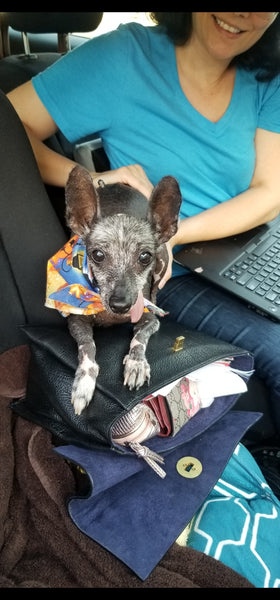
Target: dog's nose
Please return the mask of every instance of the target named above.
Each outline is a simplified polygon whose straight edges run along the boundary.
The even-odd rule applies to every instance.
[[[124,289],[123,286],[117,286],[111,296],[109,300],[109,305],[112,311],[118,313],[124,314],[130,310],[132,304],[132,300],[130,296]]]
[[[110,299],[109,304],[110,307],[113,312],[121,313],[125,313],[129,311],[131,307],[131,302],[128,302],[126,298],[122,298],[114,296],[113,295]]]

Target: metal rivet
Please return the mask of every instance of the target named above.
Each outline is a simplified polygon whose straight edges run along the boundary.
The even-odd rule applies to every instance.
[[[191,456],[186,456],[188,457],[183,457],[179,459],[176,465],[176,468],[178,472],[182,477],[189,478],[194,478],[200,475],[203,469],[202,467],[202,463],[196,458]]]

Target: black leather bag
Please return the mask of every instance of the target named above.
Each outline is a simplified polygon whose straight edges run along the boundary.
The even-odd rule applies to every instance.
[[[244,373],[244,378],[248,378],[247,373],[253,369],[253,357],[249,352],[196,331],[190,331],[179,324],[165,317],[158,332],[151,337],[147,350],[147,357],[151,367],[151,381],[137,390],[130,391],[123,383],[123,359],[127,352],[132,334],[132,326],[128,324],[106,328],[96,328],[94,333],[97,349],[96,358],[100,368],[93,400],[80,416],[75,415],[70,399],[74,374],[78,364],[76,343],[69,334],[67,327],[56,328],[28,327],[24,328],[31,347],[31,362],[26,396],[24,400],[13,401],[12,409],[18,414],[48,429],[63,442],[79,445],[88,448],[112,448],[120,452],[127,451],[112,442],[112,427],[116,421],[147,396],[168,383],[172,382],[198,368],[225,357],[233,357],[234,367]],[[237,399],[236,395],[230,395],[223,398],[217,398],[209,408],[199,412],[182,428],[173,440],[161,439],[154,443],[163,449],[194,437],[209,427],[231,408]],[[185,338],[183,348],[179,351],[173,350],[175,340],[181,336]]]

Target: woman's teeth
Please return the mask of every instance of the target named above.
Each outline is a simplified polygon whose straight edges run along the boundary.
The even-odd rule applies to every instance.
[[[232,33],[239,34],[237,33],[241,33],[241,30],[235,27],[231,26],[227,24],[218,18],[216,16],[215,19],[218,25],[223,29]]]

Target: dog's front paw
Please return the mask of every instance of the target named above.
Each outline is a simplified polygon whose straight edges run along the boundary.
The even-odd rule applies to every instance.
[[[124,385],[128,386],[130,390],[135,389],[139,389],[147,380],[148,384],[150,380],[150,366],[146,359],[147,358],[137,359],[139,360],[133,359],[129,354],[124,357],[123,364],[125,365],[124,372]]]
[[[91,368],[91,372],[86,371],[82,368],[78,367],[75,377],[72,389],[72,393],[71,402],[74,408],[75,414],[80,415],[84,409],[88,406],[92,399],[95,388],[96,383],[96,379],[98,375],[99,369],[98,365],[94,363]]]

